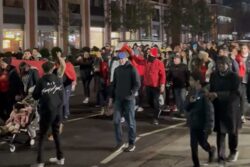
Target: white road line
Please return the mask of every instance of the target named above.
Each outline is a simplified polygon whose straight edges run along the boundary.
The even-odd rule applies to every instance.
[[[160,129],[145,133],[141,134],[136,138],[136,142],[140,140],[143,137],[151,135],[157,133],[167,130],[175,128],[179,126],[181,126],[185,124],[186,123],[181,123],[177,124],[170,126]],[[122,149],[121,151],[116,151],[111,154],[99,163],[103,164],[106,164],[115,158],[122,153],[123,153]]]
[[[77,118],[68,120],[64,122],[74,122],[80,120],[91,118],[96,116],[100,116],[104,114],[97,113],[99,114],[93,114],[88,116],[82,117]]]
[[[121,151],[116,151],[111,154],[99,163],[103,164],[106,164],[115,158],[123,152],[123,150],[119,150]],[[136,141],[135,139],[136,142],[142,138],[140,137],[136,137]],[[129,146],[128,145],[128,143],[125,143],[125,147]]]
[[[170,129],[171,129],[187,124],[184,122],[182,123],[181,123],[170,126],[160,129],[155,130],[150,132],[144,133],[139,135],[139,137],[143,137],[151,135],[157,133]]]
[[[1,143],[0,141],[0,145],[2,145],[6,144],[5,140],[4,142],[3,140]]]

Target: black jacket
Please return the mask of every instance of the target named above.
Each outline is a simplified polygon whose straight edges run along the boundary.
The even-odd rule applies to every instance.
[[[178,64],[180,65],[174,65],[171,67],[170,68],[168,75],[167,80],[173,83],[173,88],[184,88],[188,87],[189,83],[189,73],[187,65],[183,64]]]
[[[40,79],[38,81],[36,85],[35,89],[33,93],[33,97],[36,101],[37,100],[39,99],[40,107],[40,114],[43,118],[44,115],[48,119],[57,114],[61,114],[61,111],[63,103],[63,85],[60,79],[54,74],[46,74]]]
[[[25,94],[27,94],[29,89],[30,88],[36,85],[37,82],[39,78],[38,71],[37,69],[29,69],[28,73],[25,75],[28,75],[28,79],[26,87],[25,86],[23,87],[27,89],[24,90]],[[21,78],[25,76],[24,74],[22,77],[21,75]]]
[[[214,124],[214,110],[213,105],[205,96],[204,92],[202,91],[201,91],[196,94],[193,94],[192,92],[187,96],[185,106],[186,104],[186,110],[188,114],[187,121],[191,129],[200,130],[209,130],[213,128]],[[189,102],[190,96],[193,96],[196,100],[193,102]]]
[[[226,133],[236,133],[241,126],[241,112],[239,86],[240,80],[237,74],[231,71],[227,71],[229,72],[224,76],[221,76],[218,71],[216,71],[211,75],[210,82],[210,92],[216,92],[218,96],[213,102],[214,106],[215,114],[215,129],[213,129],[217,132]]]
[[[125,99],[133,99],[135,94],[139,89],[141,85],[140,80],[140,78],[135,68],[131,65],[129,61],[124,65],[121,65],[115,69],[114,76],[114,80],[113,80],[111,88],[112,88],[112,94],[111,96],[116,99],[117,98],[122,100]]]
[[[11,65],[10,64],[7,68],[9,80],[9,91],[8,91],[10,96],[12,100],[14,100],[16,95],[23,95],[24,93],[24,87],[20,77],[19,76],[17,72],[15,67]]]

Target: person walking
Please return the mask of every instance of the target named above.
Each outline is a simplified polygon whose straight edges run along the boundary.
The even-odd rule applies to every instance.
[[[122,140],[122,136],[121,117],[124,116],[126,123],[127,121],[128,131],[128,147],[124,151],[131,152],[135,150],[136,129],[135,112],[134,107],[135,109],[135,93],[139,90],[140,86],[141,85],[139,76],[136,70],[131,64],[128,60],[128,55],[124,52],[120,52],[118,55],[120,66],[119,66],[115,69],[114,76],[111,88],[112,89],[112,93],[111,98],[109,103],[110,107],[112,103],[112,99],[115,99],[114,104],[114,110],[113,119],[114,123],[115,131],[116,142],[117,144],[115,149],[118,151],[118,150],[122,150],[124,148],[124,144]]]
[[[211,163],[214,159],[214,157],[216,149],[215,147],[210,145],[207,140],[209,135],[211,134],[214,122],[214,109],[212,104],[205,95],[205,91],[203,87],[206,85],[202,75],[201,72],[192,72],[189,80],[190,88],[189,94],[187,96],[186,100],[186,104],[185,104],[188,117],[187,122],[189,126],[190,130],[190,141],[192,157],[194,167],[200,167],[200,165],[198,155],[198,143],[209,155],[208,162]]]
[[[211,74],[210,85],[210,91],[207,96],[213,101],[215,112],[215,124],[214,131],[217,132],[217,139],[218,157],[218,161],[220,166],[224,166],[226,161],[237,161],[239,153],[237,149],[238,143],[238,132],[241,125],[241,110],[240,95],[239,88],[240,80],[237,74],[233,72],[229,69],[231,62],[228,57],[219,57],[216,62],[217,66],[217,71]],[[225,150],[225,139],[227,133],[229,140],[229,144],[230,154],[226,159]]]
[[[38,147],[37,164],[31,166],[38,167],[44,167],[43,154],[43,143],[47,133],[51,126],[53,138],[55,142],[57,154],[56,158],[50,158],[49,160],[51,163],[55,163],[59,165],[64,165],[64,156],[61,147],[59,132],[59,129],[61,121],[62,114],[63,100],[63,90],[62,77],[65,69],[65,65],[61,64],[61,68],[58,68],[58,73],[57,75],[53,73],[56,65],[52,62],[48,61],[43,64],[42,68],[45,74],[42,78],[38,80],[34,91],[32,95],[35,100],[39,99],[40,107],[39,113],[40,115],[40,133],[38,141]],[[58,58],[61,59],[60,54],[57,54]]]
[[[160,94],[163,94],[165,90],[166,78],[165,70],[163,62],[158,59],[157,60],[158,54],[158,49],[154,47],[150,49],[150,54],[148,57],[148,61],[147,59],[146,64],[144,76],[144,84],[146,88],[146,92],[148,100],[149,103],[152,108],[154,108],[153,124],[156,125],[160,124],[159,123],[158,120],[160,111],[160,107],[159,100]]]

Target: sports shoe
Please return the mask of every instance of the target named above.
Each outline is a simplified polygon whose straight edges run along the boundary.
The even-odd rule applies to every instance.
[[[153,125],[159,125],[159,121],[156,119],[153,120]]]
[[[133,152],[135,149],[136,148],[134,144],[129,144],[129,146],[123,151],[128,152]]]
[[[64,165],[65,161],[65,158],[60,159],[60,160],[56,158],[51,158],[50,157],[49,162],[52,163],[59,165]]]
[[[84,104],[88,104],[89,102],[89,98],[87,96],[83,101]]]
[[[141,107],[138,107],[137,110],[137,112],[143,112],[145,110]]]
[[[219,161],[218,163],[218,167],[225,167],[226,164],[225,161]]]
[[[125,118],[123,117],[122,116],[120,122],[123,123],[125,122]]]
[[[241,119],[242,123],[246,123],[246,119],[244,115],[240,117],[242,118]]]
[[[43,163],[36,163],[38,164],[34,164],[29,167],[44,167],[46,165]]]
[[[232,162],[236,162],[238,160],[239,152],[239,151],[234,152],[236,153],[230,153],[227,159],[227,161]]]
[[[118,143],[114,149],[115,152],[119,152],[123,150],[125,146],[125,144],[124,143],[120,143],[119,145]]]
[[[211,146],[211,151],[210,149],[209,154],[208,163],[212,163],[213,162],[215,158],[216,148],[215,146]]]

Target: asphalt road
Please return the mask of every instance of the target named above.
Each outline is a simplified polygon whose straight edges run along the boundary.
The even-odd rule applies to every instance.
[[[94,97],[92,97],[91,103],[88,105],[81,104],[83,99],[82,94],[81,85],[78,85],[77,90],[71,98],[70,104],[71,116],[64,124],[64,130],[62,134],[62,144],[65,157],[65,166],[68,167],[191,167],[192,163],[190,155],[190,151],[188,130],[185,126],[185,121],[171,118],[163,115],[160,120],[160,125],[156,126],[152,125],[152,115],[151,110],[147,108],[144,112],[136,114],[137,126],[137,134],[136,151],[128,153],[124,152],[114,152],[113,147],[114,149],[115,144],[113,123],[111,117],[100,115],[100,108],[95,108],[93,102]],[[5,143],[0,143],[0,167],[27,167],[34,163],[36,158],[36,145],[32,147],[24,144],[18,144],[15,153],[10,153],[8,145]],[[241,132],[240,141],[240,157],[239,164],[233,164],[230,166],[250,166],[249,156],[250,152],[248,148],[250,148],[250,126],[248,123]],[[54,143],[46,140],[45,147],[44,158],[47,160],[55,155]],[[206,153],[201,151],[201,161],[206,161],[207,157]],[[123,124],[124,134],[124,140],[126,141],[127,137],[126,128],[126,124]],[[211,142],[215,144],[215,134],[211,138]],[[46,166],[54,167],[55,166],[46,162]]]

